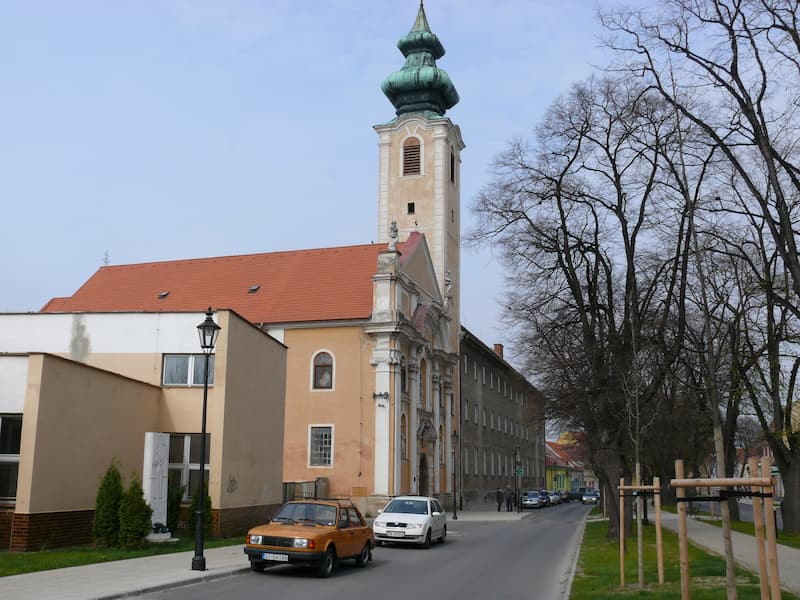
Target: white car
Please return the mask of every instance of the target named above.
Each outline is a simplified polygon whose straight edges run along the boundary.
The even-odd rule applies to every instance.
[[[376,546],[386,542],[413,543],[428,548],[434,539],[441,543],[445,542],[447,533],[446,514],[438,500],[430,497],[416,496],[400,496],[389,501],[385,507],[378,511],[378,515],[373,522],[373,529]]]

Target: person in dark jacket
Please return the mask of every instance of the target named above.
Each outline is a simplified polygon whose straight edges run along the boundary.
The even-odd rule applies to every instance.
[[[504,496],[506,503],[507,512],[512,512],[513,508],[513,502],[514,494],[511,489],[510,484],[507,484],[504,492]]]
[[[497,510],[499,513],[501,509],[504,499],[505,496],[503,490],[499,487],[496,492]]]

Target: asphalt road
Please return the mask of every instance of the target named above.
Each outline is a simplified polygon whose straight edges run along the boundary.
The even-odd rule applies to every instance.
[[[445,545],[433,544],[430,549],[402,546],[384,546],[375,549],[372,562],[364,569],[355,568],[353,561],[344,561],[329,579],[318,579],[309,569],[288,565],[270,568],[263,573],[248,572],[212,581],[146,595],[151,600],[240,598],[271,598],[314,600],[362,598],[379,598],[383,600],[409,600],[422,596],[458,600],[473,599],[500,600],[557,600],[561,598],[576,550],[581,542],[578,538],[584,518],[590,507],[572,503],[535,510],[524,520],[480,523],[463,521],[448,521],[448,536]]]

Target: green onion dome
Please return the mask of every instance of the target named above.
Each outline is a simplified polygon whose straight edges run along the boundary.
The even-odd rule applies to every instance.
[[[444,116],[445,112],[459,102],[459,96],[448,74],[443,70],[438,68],[435,61],[444,55],[445,51],[437,36],[431,31],[421,2],[416,20],[410,32],[398,41],[397,46],[406,58],[405,66],[389,75],[381,85],[381,89],[394,106],[398,116],[410,113],[433,114],[437,116]]]

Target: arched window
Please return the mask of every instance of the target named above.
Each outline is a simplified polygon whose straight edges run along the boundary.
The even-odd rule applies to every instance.
[[[403,162],[402,173],[404,176],[409,175],[417,175],[421,174],[421,147],[420,140],[415,137],[408,137],[403,144]]]
[[[333,360],[331,355],[326,352],[318,352],[313,359],[313,389],[332,389],[333,385]]]

